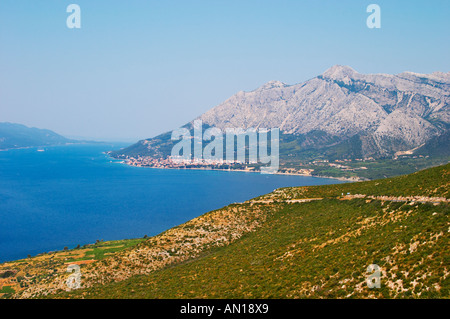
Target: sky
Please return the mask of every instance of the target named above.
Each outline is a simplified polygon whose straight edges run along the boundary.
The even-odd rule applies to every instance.
[[[361,73],[385,73],[450,71],[450,1],[354,0],[270,0],[168,0],[164,1],[134,0],[125,1],[113,0],[0,0],[0,122],[20,123],[29,126],[49,129],[68,137],[113,141],[136,141],[178,128],[240,91],[252,91],[272,79],[291,84],[301,83],[322,73],[334,64],[348,65]],[[368,29],[366,7],[374,2],[381,8],[381,28]],[[66,20],[72,14],[65,11],[70,4],[77,4],[81,10],[81,28],[67,28]]]

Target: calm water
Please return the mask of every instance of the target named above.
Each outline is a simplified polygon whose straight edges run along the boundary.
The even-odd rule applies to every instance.
[[[208,211],[222,207],[234,202],[241,202],[269,192],[278,187],[338,183],[333,180],[308,177],[267,175],[255,173],[188,170],[167,170],[131,167],[111,160],[103,151],[120,148],[125,145],[92,144],[54,147],[46,147],[44,152],[38,152],[36,148],[4,151],[0,152],[0,262],[22,258],[40,253],[94,242],[98,239],[111,240],[155,235],[169,228],[187,221]]]

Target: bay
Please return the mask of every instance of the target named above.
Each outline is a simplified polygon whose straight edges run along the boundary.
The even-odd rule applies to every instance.
[[[120,148],[125,144],[76,144],[63,146],[45,147],[42,152],[35,148],[0,151],[0,262],[20,259],[30,255],[88,244],[100,240],[114,240],[155,235],[207,212],[235,202],[241,202],[272,191],[280,187],[341,183],[337,180],[301,176],[267,175],[257,173],[199,170],[160,169],[132,167],[112,159],[103,152]]]

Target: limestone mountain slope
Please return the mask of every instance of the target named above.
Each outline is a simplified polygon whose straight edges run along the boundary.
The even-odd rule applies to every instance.
[[[346,149],[337,157],[389,157],[400,151],[406,151],[421,147],[440,136],[439,148],[434,142],[431,147],[421,149],[433,155],[449,148],[448,132],[450,117],[450,73],[436,72],[429,74],[405,72],[396,75],[384,74],[361,74],[349,67],[336,65],[314,78],[302,83],[290,85],[277,81],[271,81],[250,92],[241,91],[198,117],[206,127],[231,128],[279,128],[281,132],[280,156],[294,156],[298,149],[319,151],[323,154],[335,154],[337,149]],[[167,157],[173,145],[169,132],[150,139],[143,140],[125,149],[111,154],[118,156],[140,156]],[[192,127],[193,121],[188,123],[186,127]],[[328,153],[322,150],[332,149]],[[288,145],[284,142],[295,142]]]
[[[396,75],[382,74],[361,74],[346,66],[333,66],[321,75],[303,83],[292,85],[272,81],[251,92],[240,92],[199,117],[205,124],[223,129],[227,127],[256,128],[271,128],[278,127],[284,134],[305,134],[315,131],[321,131],[344,140],[356,135],[361,136],[363,154],[367,156],[385,155],[397,151],[409,149],[420,146],[435,136],[441,135],[448,128],[450,111],[450,73],[436,72],[428,75],[407,72]]]

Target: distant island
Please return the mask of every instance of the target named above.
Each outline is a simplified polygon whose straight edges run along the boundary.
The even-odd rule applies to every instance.
[[[31,127],[20,124],[5,122],[0,122],[0,150],[16,149],[21,148],[50,146],[59,145],[63,145],[71,143],[83,143],[87,141],[74,140],[64,137],[50,130]]]

